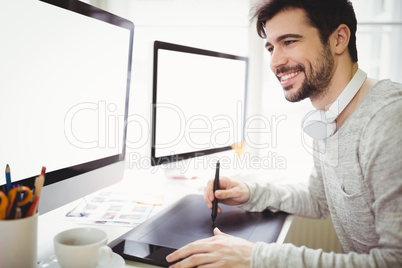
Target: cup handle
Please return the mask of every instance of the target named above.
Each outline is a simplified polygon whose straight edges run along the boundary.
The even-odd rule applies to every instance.
[[[100,268],[105,267],[110,264],[111,261],[113,257],[113,252],[111,248],[107,246],[101,246],[98,250],[98,264],[97,268]]]

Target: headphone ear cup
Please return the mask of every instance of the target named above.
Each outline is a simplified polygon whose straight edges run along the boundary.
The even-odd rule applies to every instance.
[[[337,129],[336,122],[328,122],[326,119],[326,112],[322,110],[315,110],[308,113],[307,113],[303,120],[302,127],[304,132],[310,136],[315,139],[321,139],[319,140],[325,139],[333,135]]]

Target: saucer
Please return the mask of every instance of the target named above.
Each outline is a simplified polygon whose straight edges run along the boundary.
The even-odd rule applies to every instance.
[[[119,255],[115,253],[113,253],[113,256],[111,262],[106,266],[101,267],[104,268],[124,268],[125,266],[125,262],[123,258]],[[38,266],[38,268],[61,268],[57,261],[56,255],[51,257],[41,262]]]

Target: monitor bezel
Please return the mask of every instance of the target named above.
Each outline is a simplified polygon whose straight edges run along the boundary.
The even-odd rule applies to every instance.
[[[189,53],[193,54],[237,60],[245,61],[245,74],[244,97],[244,107],[243,118],[245,118],[246,112],[247,95],[248,67],[249,62],[247,57],[230,54],[209,50],[176,44],[155,40],[153,48],[153,63],[152,86],[152,114],[151,121],[152,119],[151,146],[151,165],[155,166],[180,161],[188,159],[212,154],[232,150],[232,146],[226,146],[203,150],[164,156],[156,156],[156,132],[157,104],[157,95],[158,65],[158,50],[168,50],[178,52]],[[242,143],[244,140],[244,134],[245,120],[243,120],[243,130]]]

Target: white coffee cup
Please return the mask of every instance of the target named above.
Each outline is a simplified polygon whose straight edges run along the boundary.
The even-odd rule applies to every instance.
[[[94,228],[89,227],[87,228],[77,228],[64,231],[58,234],[54,238],[54,245],[56,257],[61,268],[87,268],[104,267],[109,264],[113,257],[113,253],[110,247],[107,246],[107,236],[104,231]]]

